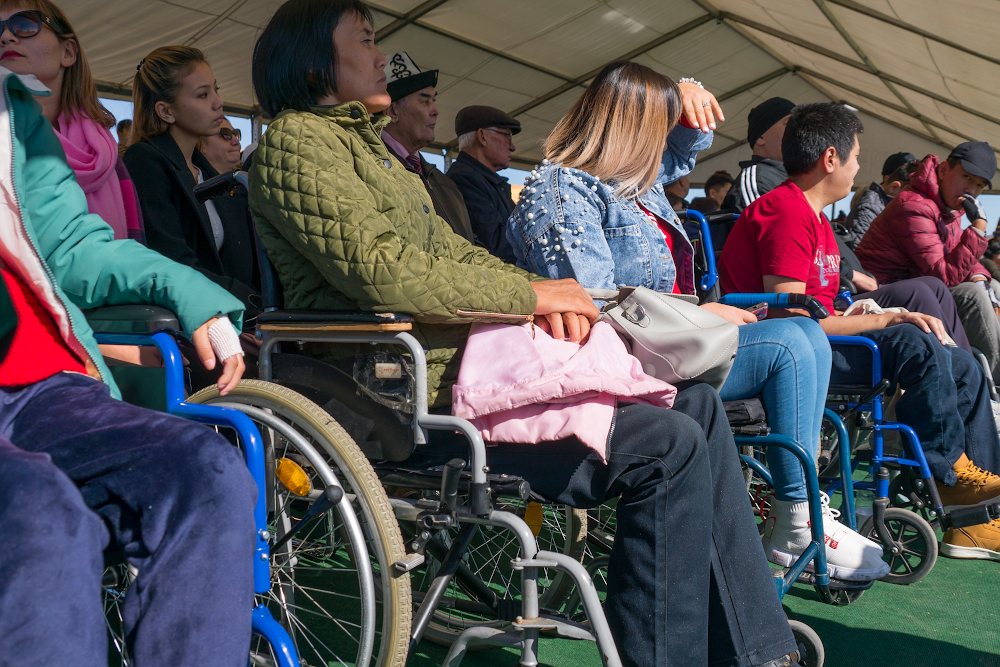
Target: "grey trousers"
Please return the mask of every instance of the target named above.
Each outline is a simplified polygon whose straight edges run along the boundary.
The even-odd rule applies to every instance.
[[[964,282],[950,289],[955,301],[959,315],[971,344],[985,355],[989,364],[995,383],[1000,384],[1000,324],[988,294],[980,284],[969,282]]]

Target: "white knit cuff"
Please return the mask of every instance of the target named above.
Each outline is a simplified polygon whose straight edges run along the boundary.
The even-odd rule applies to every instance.
[[[208,330],[208,334],[212,349],[218,358],[223,362],[231,356],[238,354],[243,355],[242,348],[239,341],[239,337],[229,319],[225,317],[221,317],[214,322]]]

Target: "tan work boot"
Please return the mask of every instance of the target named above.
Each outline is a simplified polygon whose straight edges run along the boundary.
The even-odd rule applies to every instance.
[[[952,466],[957,475],[956,485],[948,486],[937,481],[937,487],[944,507],[946,511],[956,508],[985,504],[992,501],[1000,502],[1000,477],[979,468],[963,453],[957,462]]]
[[[988,523],[963,528],[949,530],[944,534],[940,549],[940,555],[960,559],[984,559],[1000,561],[1000,519],[996,519]]]

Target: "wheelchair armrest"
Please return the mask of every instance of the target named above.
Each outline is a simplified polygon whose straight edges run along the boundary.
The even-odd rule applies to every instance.
[[[256,320],[258,330],[265,331],[352,331],[411,331],[414,320],[411,316],[388,313],[330,311],[301,310],[277,310],[259,314]]]
[[[150,334],[163,330],[181,331],[181,327],[177,317],[173,312],[161,307],[146,305],[121,305],[119,306],[109,306],[88,310],[84,313],[89,324],[95,333],[118,334]]]
[[[803,308],[809,311],[813,319],[823,319],[830,316],[829,311],[814,297],[805,294],[785,293],[778,294],[772,293],[752,293],[740,294],[734,293],[725,295],[720,299],[720,303],[736,307],[750,307],[762,302],[767,303],[769,308],[785,309],[790,308]]]

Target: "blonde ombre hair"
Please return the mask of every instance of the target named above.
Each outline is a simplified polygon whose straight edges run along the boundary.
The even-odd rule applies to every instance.
[[[546,139],[543,148],[546,157],[552,162],[584,171],[607,182],[614,182],[616,196],[627,198],[639,198],[655,184],[667,136],[679,120],[682,109],[680,93],[676,83],[669,78],[641,64],[630,62],[616,62],[605,67],[570,110],[558,123]]]

